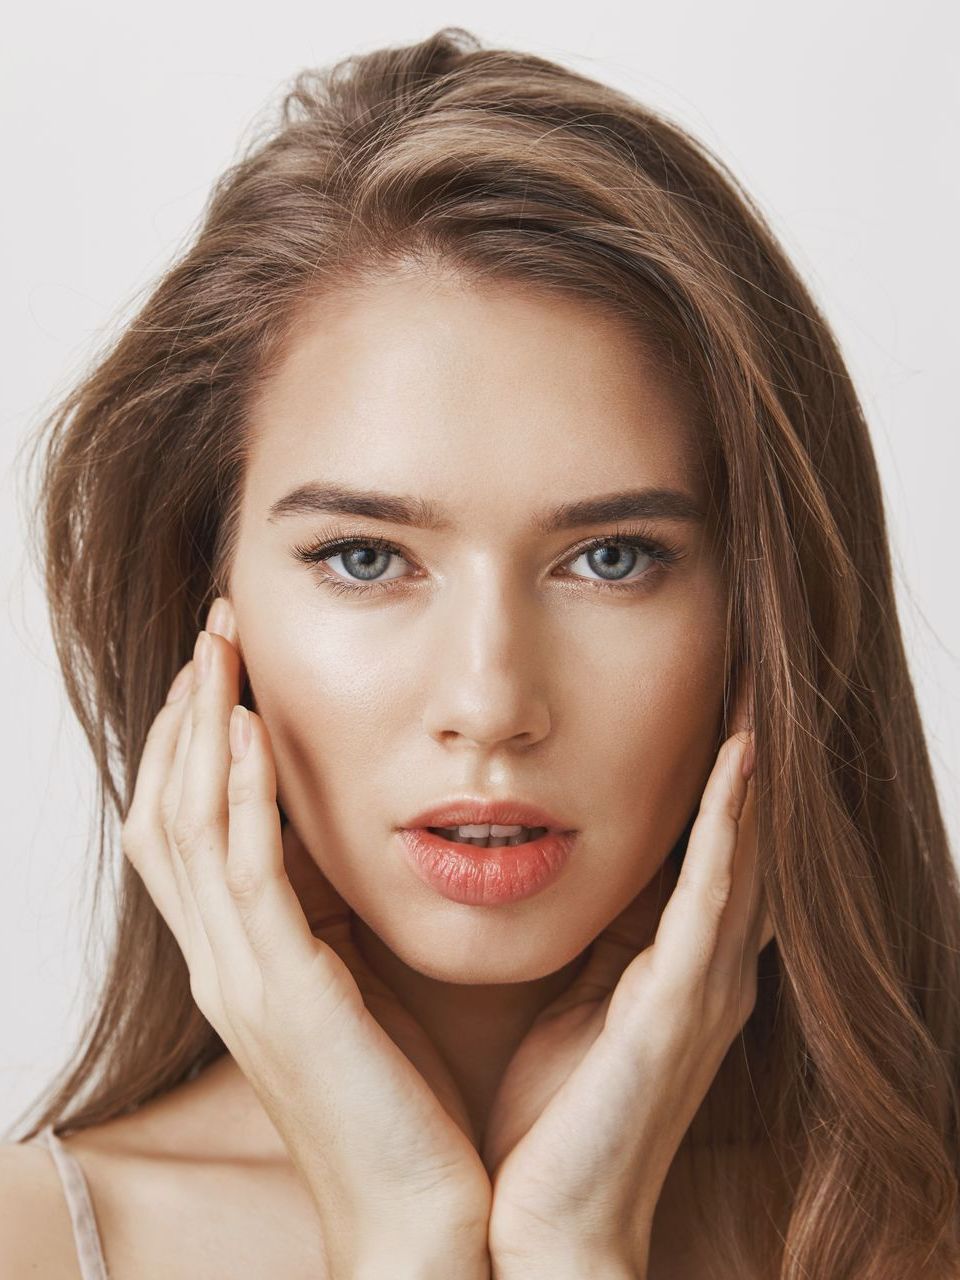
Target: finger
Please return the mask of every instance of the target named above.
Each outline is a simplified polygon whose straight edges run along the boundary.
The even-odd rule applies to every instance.
[[[167,700],[155,717],[148,731],[141,754],[132,799],[123,825],[122,842],[123,851],[142,879],[151,897],[184,953],[188,945],[187,924],[160,812],[162,791],[172,767],[179,735],[189,697],[192,670],[189,662],[178,673],[170,687]]]
[[[275,767],[266,729],[260,716],[237,704],[232,710],[229,728],[230,762],[227,784],[229,841],[226,862],[225,881],[251,947],[266,975],[282,955],[287,965],[291,959],[306,964],[314,961],[319,947],[285,868],[285,851],[296,857],[296,838],[288,835],[285,849],[277,803]]]
[[[199,963],[212,964],[209,941],[200,916],[194,893],[177,844],[175,827],[180,806],[184,774],[192,733],[192,703],[194,688],[194,671],[192,659],[190,664],[191,688],[183,699],[172,763],[162,788],[159,805],[160,823],[164,836],[169,864],[180,901],[185,930],[187,946],[181,948],[192,970]]]
[[[206,630],[211,633],[218,634],[228,641],[237,653],[240,683],[245,671],[240,647],[236,617],[232,604],[227,597],[219,596],[214,599],[209,610],[206,623]]]
[[[321,939],[342,953],[353,947],[350,925],[350,907],[325,878],[290,822],[280,828],[283,870],[292,887],[312,937]],[[238,912],[246,900],[244,888],[247,872],[235,872],[236,858],[231,856],[231,848],[236,855],[248,839],[246,824],[238,825],[230,815],[229,784],[228,779],[228,843],[226,875],[229,890],[235,888],[234,899]],[[206,628],[224,637],[237,651],[240,684],[245,676],[236,617],[232,604],[227,597],[219,597],[212,603]],[[267,840],[272,840],[280,816],[276,796],[276,781],[274,773],[272,785],[266,784],[274,799],[266,808]],[[280,920],[269,922],[274,929],[260,949],[259,963],[267,962],[263,947],[269,947],[282,940],[290,924]],[[261,720],[259,727],[263,736],[267,771],[273,768],[268,734]],[[253,947],[252,933],[257,927],[256,917],[251,916],[248,923],[240,916]],[[253,848],[252,855],[255,861],[260,850]],[[230,776],[234,776],[235,764],[231,763]],[[315,942],[310,954],[316,954]]]
[[[237,621],[232,603],[227,596],[219,596],[212,602],[207,618],[206,631],[222,635],[233,647],[237,653],[238,673],[238,684],[241,691],[245,688],[247,677]]]
[[[194,658],[195,685],[193,689],[188,741],[182,765],[180,799],[173,822],[174,844],[218,972],[245,972],[250,962],[250,946],[225,879],[228,839],[227,785],[230,768],[228,737],[229,713],[237,698],[239,665],[236,650],[223,636],[202,630],[197,639]]]
[[[727,736],[732,736],[750,730],[754,724],[754,702],[752,672],[752,668],[747,664],[741,675],[734,703],[733,711]]]
[[[715,957],[722,919],[733,895],[735,855],[748,785],[741,768],[749,736],[744,734],[728,738],[721,748],[705,788],[674,893],[664,909],[651,954],[665,990],[680,999],[705,982]]]
[[[312,933],[331,943],[352,942],[349,933],[350,908],[325,877],[307,850],[293,826],[288,822],[281,830],[283,865]],[[244,669],[236,617],[232,603],[227,597],[219,597],[212,603],[207,622],[207,630],[214,631],[229,641],[237,651],[239,668],[239,683],[243,681]],[[265,727],[261,724],[267,744],[267,755],[272,766],[272,756]],[[276,779],[273,775],[273,807],[279,811],[276,801]],[[268,825],[272,836],[274,815],[270,812]],[[228,836],[228,865],[232,845]]]
[[[752,667],[746,663],[740,682],[737,702],[732,724],[734,734],[750,731],[751,741],[749,751],[750,761],[746,769],[751,779],[755,772],[755,696]],[[751,917],[754,926],[750,931],[750,939],[756,943],[754,950],[756,954],[763,950],[776,935],[766,905],[762,883],[755,886]],[[750,808],[755,804],[754,787],[750,787],[746,804]],[[753,839],[756,840],[755,817],[755,812],[750,817],[750,821],[754,826]],[[754,845],[754,863],[756,858],[756,846]]]
[[[716,948],[710,974],[710,981],[726,987],[743,984],[745,976],[751,981],[755,975],[757,950],[756,944],[763,902],[761,877],[757,863],[757,843],[755,785],[747,781],[745,798],[740,813],[733,863],[733,886],[719,928]]]

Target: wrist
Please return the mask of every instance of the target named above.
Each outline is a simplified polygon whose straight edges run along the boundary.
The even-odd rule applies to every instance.
[[[501,1265],[494,1259],[490,1275],[492,1280],[647,1280],[647,1270],[639,1271],[634,1267],[620,1261],[585,1258],[579,1261],[567,1254],[557,1258],[539,1257],[533,1262],[515,1263]]]
[[[597,1252],[580,1251],[567,1247],[554,1253],[538,1250],[536,1254],[523,1256],[513,1255],[507,1257],[492,1254],[490,1280],[647,1280],[647,1254],[640,1261],[602,1255]]]
[[[472,1267],[468,1266],[460,1254],[421,1261],[416,1259],[405,1260],[394,1255],[382,1258],[366,1258],[357,1263],[351,1270],[349,1280],[382,1280],[387,1275],[392,1280],[450,1280],[451,1275],[466,1280],[491,1280],[491,1271],[488,1263],[478,1264]]]
[[[342,1280],[382,1280],[386,1275],[392,1280],[450,1280],[451,1275],[463,1280],[492,1280],[489,1254],[484,1248],[482,1256],[467,1257],[462,1250],[443,1252],[424,1250],[420,1252],[413,1246],[397,1247],[377,1254],[366,1253],[354,1262]]]

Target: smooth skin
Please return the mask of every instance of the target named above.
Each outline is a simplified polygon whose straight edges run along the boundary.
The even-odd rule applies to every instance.
[[[494,1200],[490,1228],[491,1255],[501,1260],[499,1275],[523,1277],[599,1274],[647,1277],[654,1213],[673,1158],[728,1049],[754,1009],[757,989],[757,956],[775,937],[757,872],[753,732],[742,726],[722,747],[704,793],[679,876],[663,912],[646,890],[600,935],[586,968],[564,995],[540,1015],[510,1063],[494,1102],[486,1139],[485,1164],[494,1174]]]
[[[533,1277],[530,1244],[554,1280],[581,1245],[556,1231],[555,1207],[579,1200],[583,1171],[592,1173],[584,1214],[563,1217],[594,1248],[619,1202],[642,1206],[638,1221],[620,1221],[602,1261],[613,1275],[640,1271],[649,1202],[737,1018],[750,1007],[754,944],[768,935],[734,890],[720,927],[713,888],[683,888],[666,936],[655,932],[676,874],[666,856],[709,789],[726,816],[697,820],[706,863],[733,857],[738,881],[755,890],[752,800],[723,790],[734,745],[718,749],[725,675],[728,586],[704,523],[665,515],[597,520],[545,532],[533,521],[559,504],[646,487],[679,490],[704,507],[692,400],[618,320],[582,301],[506,286],[478,288],[412,271],[314,305],[301,315],[284,358],[250,405],[250,433],[235,552],[204,689],[160,709],[124,843],[187,956],[199,1004],[232,1049],[196,1077],[138,1110],[66,1138],[92,1175],[108,1252],[119,1274],[192,1275],[184,1250],[203,1239],[207,1274],[215,1236],[225,1277],[265,1255],[287,1276],[315,1276],[316,1225],[322,1226],[334,1274],[356,1261],[330,1224],[361,1219],[399,1192],[396,1220],[412,1230],[403,1261],[426,1275],[450,1247],[492,1245],[499,1274]],[[396,829],[423,807],[460,794],[531,799],[579,830],[575,852],[561,876],[541,894],[499,909],[452,904],[420,882],[400,855]],[[432,530],[366,514],[294,509],[271,519],[271,506],[301,484],[317,480],[440,503],[449,524]],[[692,1280],[685,1189],[671,1168],[657,1201],[649,1271]],[[386,538],[394,547],[359,595],[348,552],[307,564],[299,552],[345,535]],[[662,572],[644,551],[622,549],[625,586],[602,577],[586,543],[614,544],[635,526],[678,554]],[[243,664],[254,695],[251,744],[243,761],[231,766],[228,727]],[[722,998],[706,978],[714,927],[718,955],[743,952],[743,988]],[[229,800],[230,777],[238,769],[257,780],[246,801]],[[655,933],[657,955],[698,957],[697,974],[649,958]],[[179,734],[211,698],[192,747]],[[42,1150],[15,1148],[19,1161],[49,1162]],[[730,845],[734,826],[746,840],[744,858]],[[231,808],[253,820],[234,834]],[[290,820],[278,837],[275,797]]]
[[[652,882],[696,809],[719,748],[728,653],[725,562],[705,520],[668,515],[595,517],[545,532],[538,523],[559,505],[629,491],[672,489],[703,511],[709,494],[700,464],[694,401],[618,320],[578,299],[546,296],[509,286],[469,287],[412,272],[310,306],[293,331],[287,352],[250,405],[248,453],[227,590],[256,709],[271,733],[281,804],[317,867],[351,906],[353,939],[364,958],[429,1034],[461,1090],[479,1146],[502,1074],[536,1017],[574,982],[597,935]],[[446,900],[412,874],[396,831],[426,806],[464,793],[494,799],[512,795],[537,803],[578,833],[574,855],[557,881],[529,899],[494,909],[476,909]],[[380,492],[439,507],[445,527],[400,524],[399,513],[317,510],[304,501],[273,507],[311,482]],[[618,539],[640,532],[676,556],[669,566]],[[324,550],[343,537],[359,540],[355,552]],[[602,577],[597,546],[612,566]],[[377,536],[393,549],[370,547]]]
[[[438,1271],[452,1258],[481,1261],[485,1253],[490,1187],[477,1153],[464,1132],[465,1118],[437,1054],[383,987],[358,968],[365,992],[347,966],[356,957],[343,927],[344,915],[334,890],[322,899],[315,879],[308,898],[315,934],[286,870],[303,852],[291,827],[284,836],[276,800],[276,775],[267,732],[259,717],[240,708],[230,733],[231,710],[239,697],[240,660],[234,647],[213,632],[202,632],[190,668],[149,731],[122,843],[171,929],[188,963],[192,995],[259,1097],[316,1202],[331,1276],[377,1275],[379,1266],[405,1255]]]
[[[427,1036],[363,962],[350,938],[348,905],[316,876],[302,881],[305,851],[289,826],[281,830],[269,733],[258,715],[235,706],[242,671],[229,604],[219,600],[211,624],[226,634],[201,634],[189,688],[162,709],[148,737],[124,844],[185,953],[198,1003],[261,1098],[316,1199],[333,1275],[352,1275],[392,1256],[405,1238],[412,1258],[427,1241],[410,1234],[410,1222],[429,1222],[438,1250],[424,1267],[489,1253],[495,1275],[580,1274],[589,1266],[613,1275],[646,1276],[653,1214],[671,1159],[731,1042],[750,1014],[756,997],[756,955],[773,937],[756,874],[755,822],[747,756],[752,737],[738,708],[739,729],[724,743],[705,789],[683,866],[664,910],[658,910],[662,886],[642,894],[601,934],[575,984],[540,1015],[510,1063],[495,1099],[481,1168],[457,1090]],[[335,1248],[346,1239],[367,1241],[359,1259]]]

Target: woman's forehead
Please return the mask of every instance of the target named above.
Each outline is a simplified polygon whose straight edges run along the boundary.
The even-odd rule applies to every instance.
[[[250,465],[274,486],[330,471],[344,479],[379,476],[379,487],[396,488],[400,478],[433,474],[441,485],[464,481],[562,485],[573,473],[598,492],[613,488],[626,469],[636,484],[697,487],[700,480],[693,399],[621,320],[577,299],[536,294],[524,289],[439,286],[404,278],[325,304],[317,301],[292,332],[283,357],[260,389],[251,413]]]

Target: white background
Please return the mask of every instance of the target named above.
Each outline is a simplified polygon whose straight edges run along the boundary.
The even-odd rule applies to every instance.
[[[904,630],[955,851],[960,823],[960,648],[957,495],[960,449],[957,377],[960,197],[955,140],[958,118],[957,9],[927,0],[896,6],[817,0],[789,6],[739,0],[638,4],[596,0],[588,6],[504,3],[323,5],[276,0],[272,3],[65,4],[19,5],[7,21],[2,59],[3,157],[0,425],[3,608],[0,614],[2,814],[0,874],[0,1131],[10,1126],[62,1063],[97,975],[97,950],[84,959],[95,794],[92,761],[64,698],[41,589],[24,550],[30,501],[17,448],[102,342],[129,316],[186,241],[214,178],[231,162],[248,127],[298,69],[383,45],[422,39],[442,25],[464,25],[488,44],[528,49],[614,84],[678,120],[716,151],[755,196],[835,329],[868,416],[885,487]]]

